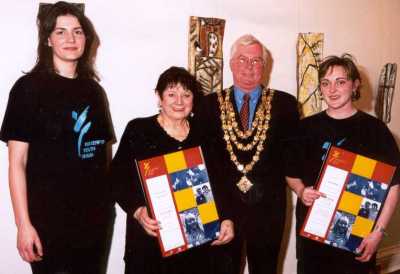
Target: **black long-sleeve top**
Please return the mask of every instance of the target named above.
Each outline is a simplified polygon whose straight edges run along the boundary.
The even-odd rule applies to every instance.
[[[113,184],[113,191],[116,201],[127,214],[126,229],[126,242],[125,259],[130,258],[132,254],[145,256],[146,250],[153,254],[160,254],[157,239],[153,237],[148,236],[138,222],[134,219],[133,215],[137,208],[147,205],[146,203],[140,182],[139,175],[136,168],[135,160],[140,160],[200,145],[203,149],[205,161],[207,167],[215,165],[213,156],[209,149],[205,149],[208,139],[204,135],[204,131],[198,123],[190,120],[190,131],[186,139],[181,142],[173,138],[166,133],[157,121],[157,116],[151,116],[151,117],[135,119],[129,122],[124,132],[117,152],[112,162],[111,173]],[[229,201],[220,187],[220,183],[214,179],[215,175],[209,172],[210,183],[213,190],[218,211],[221,220],[230,219],[230,210]]]

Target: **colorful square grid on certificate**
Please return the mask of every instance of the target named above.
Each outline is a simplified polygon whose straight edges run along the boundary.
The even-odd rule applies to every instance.
[[[211,185],[200,146],[188,149],[179,151],[143,160],[137,162],[142,184],[152,215],[156,219],[161,222],[162,228],[159,232],[159,240],[162,254],[166,257],[186,250],[190,248],[204,244],[217,238],[219,234],[220,223],[216,205],[214,199]]]
[[[336,147],[332,146],[329,151],[320,176],[318,180],[317,189],[327,195],[327,197],[318,199],[309,210],[300,234],[305,237],[336,247],[356,253],[356,249],[361,242],[372,230],[385,200],[390,183],[396,169],[395,167],[379,161]]]

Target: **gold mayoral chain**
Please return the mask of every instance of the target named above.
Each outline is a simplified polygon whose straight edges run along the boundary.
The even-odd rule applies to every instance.
[[[264,142],[266,139],[269,126],[271,107],[271,102],[274,94],[274,90],[270,89],[268,94],[268,89],[264,88],[261,97],[261,104],[259,105],[255,114],[255,118],[252,123],[252,127],[245,131],[243,131],[238,127],[239,123],[236,121],[234,109],[230,99],[230,95],[232,88],[226,89],[225,99],[220,92],[217,92],[221,115],[220,115],[227,151],[229,152],[231,161],[234,163],[238,171],[244,174],[236,185],[245,194],[253,185],[246,175],[246,174],[250,172],[259,159],[260,155],[264,148]],[[257,147],[251,161],[246,164],[240,163],[233,150],[233,144],[238,151],[249,151]]]

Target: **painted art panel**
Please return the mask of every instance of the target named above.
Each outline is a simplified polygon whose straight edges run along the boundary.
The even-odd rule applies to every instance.
[[[189,24],[189,47],[188,51],[189,67],[189,72],[201,83],[202,89],[205,94],[208,94],[213,92],[222,91],[223,69],[223,48],[222,50],[225,24],[225,19],[199,17],[191,16]]]
[[[397,63],[388,63],[382,68],[380,76],[378,90],[377,101],[375,106],[377,117],[383,121],[383,122],[388,123],[391,121],[391,111],[393,100],[395,88],[397,72]]]
[[[299,33],[298,37],[297,48],[297,98],[301,108],[302,117],[310,116],[323,110],[323,103],[322,98],[318,90],[318,68],[323,56],[324,33]]]

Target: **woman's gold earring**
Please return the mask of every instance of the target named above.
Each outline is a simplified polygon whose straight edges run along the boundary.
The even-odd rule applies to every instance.
[[[322,93],[320,89],[318,87],[317,94],[320,99],[323,99]]]

